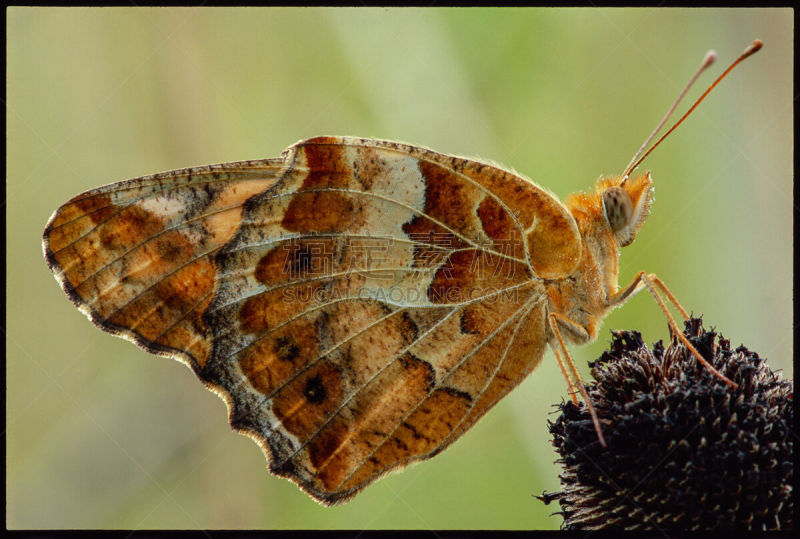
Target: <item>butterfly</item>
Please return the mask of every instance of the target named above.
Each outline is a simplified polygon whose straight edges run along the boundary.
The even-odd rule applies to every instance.
[[[523,176],[481,161],[442,154],[422,147],[381,140],[326,136],[297,142],[275,159],[243,161],[176,170],[107,185],[74,197],[55,212],[43,232],[44,257],[67,295],[100,329],[130,340],[149,352],[180,360],[227,402],[231,427],[255,439],[267,456],[271,473],[290,479],[322,504],[342,503],[388,472],[438,454],[460,437],[539,364],[548,345],[552,348],[573,391],[580,391],[592,407],[565,346],[594,340],[605,314],[643,288],[659,289],[678,304],[657,277],[640,272],[630,285],[618,288],[619,248],[631,243],[648,215],[653,191],[650,173],[600,178],[593,192],[573,194],[564,202]],[[605,442],[595,413],[599,442]]]

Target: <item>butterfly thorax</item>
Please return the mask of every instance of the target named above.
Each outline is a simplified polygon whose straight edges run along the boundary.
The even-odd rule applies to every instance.
[[[589,340],[596,338],[600,324],[611,308],[610,299],[618,290],[618,280],[620,247],[630,244],[647,216],[652,198],[652,181],[648,173],[638,178],[623,183],[621,178],[601,178],[597,183],[595,193],[576,193],[569,196],[565,204],[576,223],[580,234],[582,246],[581,258],[575,269],[565,278],[545,281],[550,311],[559,313],[584,328],[589,336]],[[566,333],[569,339],[577,343],[584,343],[586,339],[574,334]]]
[[[576,214],[582,240],[582,256],[576,270],[564,278],[545,282],[549,304],[549,311],[558,313],[585,328],[591,340],[596,338],[600,325],[610,309],[608,305],[608,297],[617,290],[619,251],[610,229],[583,221],[582,214]],[[565,332],[563,336],[578,344],[584,344],[585,340],[569,332]]]

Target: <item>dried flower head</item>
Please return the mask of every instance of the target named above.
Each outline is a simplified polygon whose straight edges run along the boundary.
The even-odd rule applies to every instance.
[[[743,346],[731,351],[729,342],[712,331],[704,331],[700,318],[686,321],[684,335],[715,368],[740,386],[733,390],[704,368],[676,338],[666,350],[660,341],[649,350],[637,331],[616,331],[609,350],[591,365],[595,381],[587,387],[602,423],[608,447],[599,445],[588,411],[569,402],[560,405],[561,415],[549,427],[564,470],[560,477],[563,489],[539,497],[547,503],[558,499],[566,529],[755,530],[791,529],[793,524],[792,480],[793,476],[793,383],[770,370],[759,356]]]

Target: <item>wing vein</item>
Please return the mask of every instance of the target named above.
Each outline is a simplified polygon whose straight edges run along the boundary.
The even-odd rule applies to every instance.
[[[420,336],[394,355],[391,359],[347,398],[342,403],[337,409],[333,411],[330,415],[318,429],[316,433],[303,443],[291,454],[282,461],[279,466],[283,466],[287,462],[293,458],[304,448],[336,417],[338,413],[342,411],[346,405],[370,383],[374,380],[387,368],[423,338],[429,334],[446,321],[463,306],[456,306],[429,328]]]
[[[219,246],[202,253],[189,259],[184,263],[162,276],[144,289],[135,295],[124,304],[116,308],[103,319],[108,320],[119,312],[127,307],[136,300],[173,275],[187,267],[193,263],[208,256],[222,248]],[[107,294],[121,286],[122,280],[117,280],[114,284],[101,291],[98,295],[91,300],[91,302],[84,300],[85,304],[94,304]]]
[[[73,285],[76,289],[102,271],[125,257],[136,250],[168,232],[180,230],[189,226],[194,222],[228,211],[234,210],[242,206],[242,204],[237,204],[198,215],[189,219],[178,221],[174,225],[164,228],[157,233],[149,237],[135,245],[114,259],[100,267],[91,274],[85,278],[79,283]],[[89,233],[65,246],[58,250],[57,253],[76,243]],[[65,272],[71,270],[74,264],[67,268],[63,268]]]
[[[344,339],[318,355],[301,369],[296,372],[288,379],[261,400],[259,406],[264,404],[275,396],[279,391],[292,382],[315,365],[325,357],[350,341],[386,320],[405,311],[405,307],[387,314]]]
[[[449,170],[461,177],[466,181],[496,200],[513,220],[516,226],[522,234],[522,239],[528,267],[535,274],[528,254],[527,239],[522,225],[518,218],[502,200],[490,190],[473,179],[445,163],[431,158],[430,154],[449,160],[456,159],[464,163],[476,163],[513,176],[525,182],[532,183],[518,174],[491,164],[468,158],[441,154],[430,149],[399,143],[389,143],[394,146],[389,146],[382,144],[370,144],[371,140],[361,139],[357,145],[347,141],[342,145],[353,147],[367,147],[407,155],[438,166],[444,166]],[[390,142],[388,141],[376,141],[380,142]]]
[[[156,185],[164,180],[178,178],[192,172],[202,175],[225,173],[238,174],[243,175],[242,171],[232,173],[223,169],[217,170],[200,167],[201,171],[197,169],[180,169],[177,174],[171,174],[175,171],[121,181],[132,185],[113,189],[109,188],[118,184],[112,184],[88,192],[86,197],[72,200],[66,203],[65,206],[98,196],[140,189]],[[118,211],[110,215],[104,220],[98,223],[85,233],[88,234],[117,215],[123,210],[140,201],[169,192],[187,188],[188,186],[195,187],[217,183],[224,184],[239,181],[248,181],[252,178],[243,179],[223,178],[218,178],[199,179],[156,190],[142,196],[132,199],[125,204],[120,206]],[[104,206],[79,215],[72,219],[49,229],[51,232],[108,207]],[[253,169],[261,173],[266,172],[276,172],[282,169],[282,166],[270,166],[259,169]],[[144,186],[139,183],[148,180],[153,180],[153,184]],[[244,162],[225,163],[222,165],[244,163],[248,163]],[[252,179],[257,179],[258,175],[254,174]],[[220,165],[209,165],[213,167]],[[276,178],[276,182],[281,178]]]
[[[360,470],[363,466],[394,434],[397,430],[422,404],[434,391],[443,385],[437,384],[427,392],[427,393],[403,418],[391,432],[384,436],[383,441],[377,445],[367,456],[363,458],[358,466],[346,477],[339,483],[339,487],[344,484]],[[519,308],[490,334],[477,345],[456,364],[450,370],[450,375],[480,350],[483,346],[489,342],[510,324],[537,296],[534,294],[532,298],[523,303]],[[409,459],[419,458],[418,454]],[[343,442],[339,447],[343,447]],[[468,411],[464,417],[470,412]]]
[[[306,193],[329,192],[337,192],[360,196],[373,197],[404,208],[431,221],[456,237],[474,248],[494,255],[500,257],[509,259],[526,264],[526,260],[516,258],[496,251],[486,246],[481,246],[457,232],[440,221],[428,215],[424,212],[395,199],[378,194],[353,189],[337,188],[329,188],[320,188],[308,189],[300,191],[294,191],[287,193],[279,193],[265,198],[264,201],[268,200],[294,196]],[[243,221],[243,224],[259,226],[261,224],[256,221]]]
[[[543,298],[534,294],[525,304],[527,308],[524,313],[519,319],[506,346],[500,359],[494,369],[491,375],[460,421],[451,431],[450,435],[442,441],[438,447],[446,446],[448,441],[466,419],[494,380],[496,376],[506,359],[509,351],[518,334],[523,322],[531,311],[539,302],[543,301]],[[452,372],[442,379],[443,380],[451,376]]]
[[[325,233],[309,233],[289,234],[276,238],[271,238],[261,242],[241,242],[234,247],[230,247],[226,250],[226,254],[232,253],[243,250],[259,247],[263,247],[289,240],[315,239],[326,238],[344,238],[365,239],[388,240],[399,243],[405,243],[429,247],[445,251],[449,249],[448,247],[422,241],[413,240],[406,238],[387,235],[350,234],[346,232],[338,233],[327,232]]]
[[[528,283],[524,282],[471,300],[460,303],[448,304],[413,305],[409,306],[390,303],[384,299],[370,298],[370,300],[389,305],[403,309],[410,308],[440,308],[452,306],[455,308],[459,308],[463,307],[492,298],[527,285]],[[364,300],[365,298],[361,296],[349,297],[340,298],[315,306],[314,309],[304,311],[287,321],[271,329],[277,329],[287,324],[303,314],[316,310],[341,301],[354,300]],[[270,330],[258,334],[257,338],[245,346],[227,354],[222,360],[226,360],[240,353],[269,335]],[[226,332],[214,338],[223,337],[231,333],[234,329],[230,328]]]

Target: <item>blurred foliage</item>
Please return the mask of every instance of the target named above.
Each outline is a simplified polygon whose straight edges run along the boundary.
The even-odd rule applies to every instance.
[[[791,377],[792,125],[793,18],[790,9],[612,9],[74,8],[9,8],[7,43],[7,239],[8,243],[7,414],[7,527],[14,528],[558,528],[561,519],[530,494],[559,488],[545,421],[566,391],[550,352],[535,373],[454,446],[432,460],[383,479],[343,507],[322,508],[286,480],[269,476],[257,445],[229,431],[224,405],[177,362],[145,354],[133,345],[97,331],[65,298],[41,259],[40,234],[51,212],[73,195],[108,182],[190,165],[275,156],[298,139],[321,134],[345,134],[406,141],[448,153],[484,157],[522,172],[560,197],[591,186],[600,173],[619,173],[659,119],[709,47],[720,53],[716,74],[755,37],[764,40],[764,50],[743,64],[641,168],[653,171],[657,195],[652,214],[634,244],[622,251],[621,281],[627,282],[640,268],[659,274],[688,309],[703,314],[706,326],[718,326],[735,346],[741,340]],[[579,366],[600,354],[612,328],[637,329],[649,343],[668,336],[665,320],[645,292],[607,318],[597,343],[573,350]]]

